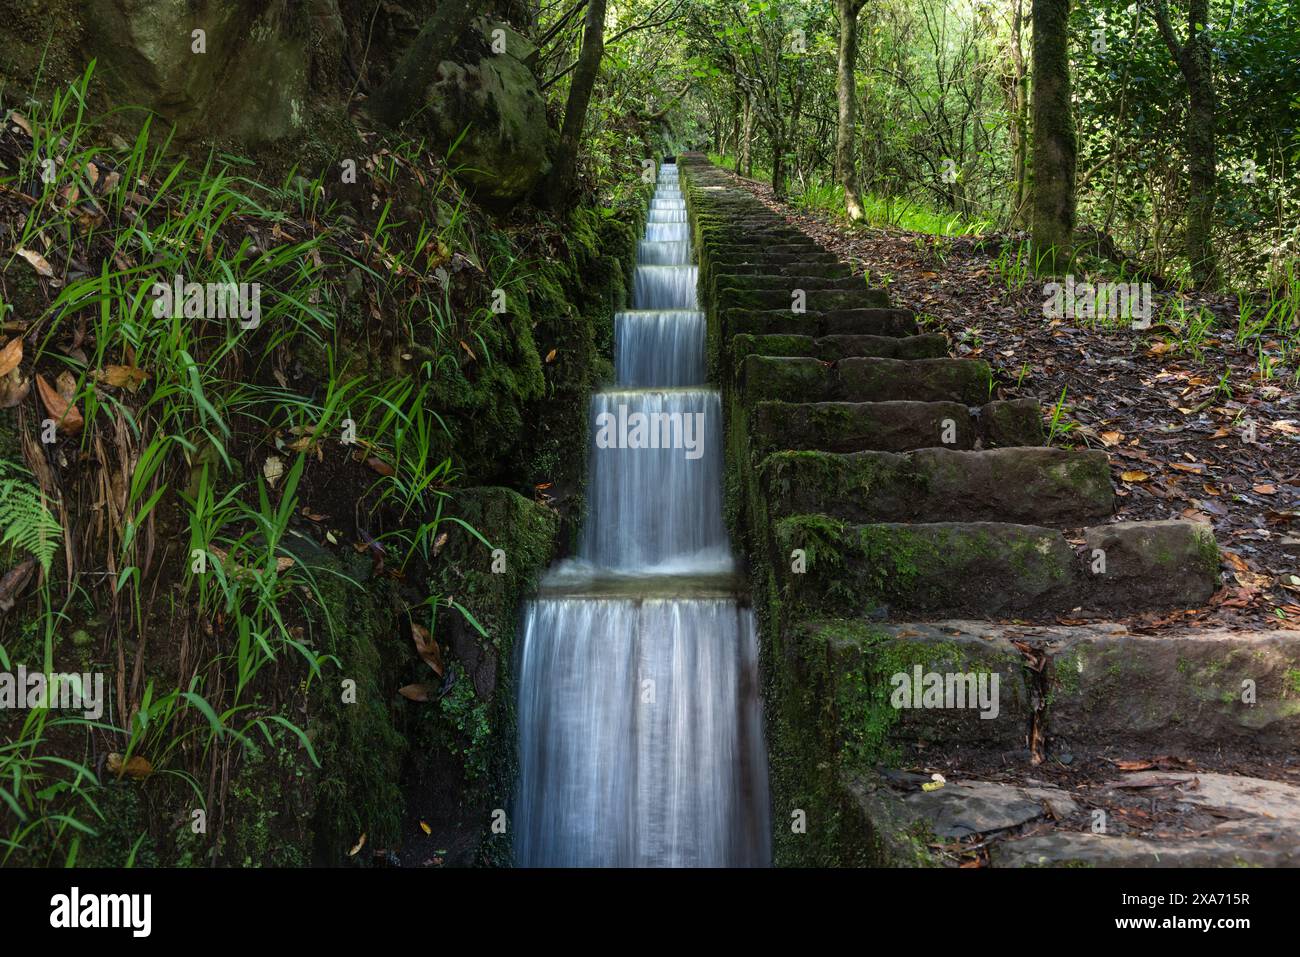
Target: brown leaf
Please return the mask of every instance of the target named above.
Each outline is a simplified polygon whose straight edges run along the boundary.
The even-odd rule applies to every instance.
[[[119,365],[109,365],[95,373],[96,380],[107,387],[124,388],[131,392],[135,392],[143,382],[149,378],[149,374],[144,370],[133,366]]]
[[[547,365],[553,362],[556,357],[557,353],[557,349],[552,348],[545,357],[544,361]]]
[[[1134,483],[1147,481],[1151,477],[1148,473],[1137,470],[1123,471],[1120,477],[1125,482]]]
[[[362,833],[357,842],[348,853],[348,856],[354,856],[360,852],[366,843],[367,837],[366,833]]]
[[[1155,765],[1154,762],[1147,760],[1116,760],[1112,762],[1119,770],[1130,772],[1134,772],[1152,769]]]
[[[36,380],[38,394],[50,417],[56,421],[59,430],[71,434],[77,434],[84,425],[84,420],[76,406],[68,402],[42,375],[38,374]]]
[[[0,578],[0,612],[7,612],[13,608],[20,593],[30,580],[37,566],[37,559],[31,558],[16,565]]]
[[[1277,490],[1276,485],[1270,484],[1263,484],[1252,486],[1252,490],[1257,493],[1263,495],[1271,495],[1276,494]]]
[[[426,628],[412,621],[411,626],[412,635],[417,652],[423,661],[439,676],[444,675],[444,666],[441,649],[439,645]]]
[[[472,361],[477,361],[477,356],[470,347],[464,340],[459,340],[459,343],[464,350],[469,356]]]
[[[372,456],[366,459],[366,464],[374,471],[385,476],[391,476],[395,474],[393,466],[376,456]]]
[[[42,277],[53,278],[55,273],[50,263],[39,253],[26,249],[20,248],[16,250],[17,254],[29,263]]]
[[[409,700],[423,703],[436,700],[438,690],[436,686],[428,683],[417,683],[404,686],[398,690],[401,695]]]
[[[20,364],[23,354],[22,336],[14,336],[0,351],[0,377],[6,376]]]
[[[13,408],[26,399],[31,389],[31,379],[18,381],[16,375],[0,379],[0,408]]]
[[[118,753],[110,753],[107,757],[106,766],[109,771],[120,778],[124,776],[139,780],[146,778],[154,772],[152,766],[148,760],[139,755],[135,755],[124,761],[122,755]]]
[[[1108,431],[1100,434],[1100,438],[1104,445],[1108,447],[1117,445],[1122,441],[1124,437],[1122,433],[1118,431]]]

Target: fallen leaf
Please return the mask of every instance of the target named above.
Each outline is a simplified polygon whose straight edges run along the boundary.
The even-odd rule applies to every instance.
[[[262,471],[267,483],[273,488],[283,475],[284,471],[284,462],[279,456],[271,455],[265,460]]]
[[[41,254],[27,249],[20,248],[16,250],[17,254],[28,262],[42,277],[52,278],[56,275],[50,263]]]
[[[0,351],[0,377],[7,375],[20,364],[23,354],[22,336],[14,336]]]
[[[1263,484],[1252,486],[1252,490],[1257,493],[1263,495],[1271,495],[1276,494],[1277,490],[1276,486],[1272,484]]]
[[[413,621],[410,628],[417,652],[422,660],[440,677],[444,675],[444,665],[441,650],[438,644],[427,629]]]
[[[126,776],[135,779],[143,779],[152,774],[153,769],[149,761],[140,755],[135,755],[124,761],[122,755],[118,753],[111,753],[107,755],[106,765],[107,769],[118,777]]]
[[[1122,433],[1118,431],[1108,431],[1100,434],[1100,438],[1104,445],[1108,447],[1117,445],[1122,441],[1124,437]]]
[[[553,362],[556,357],[557,353],[557,349],[552,348],[545,357],[544,361],[547,365]]]
[[[1124,482],[1135,483],[1148,481],[1150,477],[1148,473],[1136,470],[1122,472],[1120,477]]]
[[[438,688],[434,685],[426,683],[417,683],[404,686],[398,689],[399,694],[410,700],[418,702],[428,702],[436,699]]]
[[[134,393],[149,376],[146,371],[132,366],[118,365],[109,365],[95,373],[96,380],[107,387],[124,388]]]
[[[60,431],[70,434],[77,434],[84,427],[84,419],[75,405],[69,403],[42,375],[38,374],[36,380],[38,394],[50,418],[54,419]]]
[[[421,830],[427,835],[431,835],[431,828],[425,821],[421,820],[419,823]]]
[[[395,474],[393,466],[376,456],[372,456],[366,459],[366,464],[374,471],[385,476],[391,476]]]
[[[348,856],[354,856],[360,852],[365,845],[367,837],[366,833],[362,833],[357,842],[348,853]]]
[[[16,565],[0,578],[0,612],[7,612],[13,608],[19,594],[30,580],[37,566],[37,561],[34,557]]]

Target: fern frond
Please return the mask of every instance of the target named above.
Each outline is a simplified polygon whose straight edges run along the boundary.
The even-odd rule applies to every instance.
[[[37,487],[18,478],[7,477],[0,480],[0,544],[13,545],[30,553],[39,561],[44,571],[48,574],[52,560],[58,549],[62,534],[62,526],[46,506]],[[0,476],[8,476],[20,470],[9,462],[0,459]]]

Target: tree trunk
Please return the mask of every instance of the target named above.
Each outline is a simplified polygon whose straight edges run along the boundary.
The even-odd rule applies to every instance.
[[[370,100],[367,106],[372,117],[395,129],[424,105],[424,94],[436,75],[438,67],[450,54],[473,19],[483,6],[481,0],[441,0],[432,16],[427,20],[389,78]]]
[[[572,78],[559,142],[552,170],[547,182],[544,204],[554,209],[565,207],[568,203],[575,184],[579,145],[593,88],[598,75],[603,55],[606,0],[590,0],[587,7],[580,55]]]
[[[772,179],[773,195],[775,199],[782,200],[785,196],[784,182],[785,178],[784,165],[784,145],[783,130],[775,129],[772,132]]]
[[[1025,64],[1022,41],[1024,17],[1023,0],[1014,0],[1011,43],[1012,47],[1013,73],[1012,105],[1013,121],[1012,130],[1013,146],[1014,203],[1010,222],[1014,226],[1022,223],[1025,213],[1025,202],[1028,189],[1028,149],[1029,145],[1028,126],[1028,72]]]
[[[1188,86],[1188,109],[1185,134],[1189,174],[1189,196],[1185,227],[1185,248],[1194,282],[1200,287],[1217,287],[1221,282],[1217,254],[1212,240],[1217,192],[1216,94],[1214,88],[1207,24],[1208,18],[1208,0],[1188,0],[1188,35],[1185,43],[1179,43],[1170,24],[1164,0],[1158,0],[1154,12],[1158,28]]]
[[[1071,239],[1075,218],[1076,141],[1071,111],[1068,48],[1068,20],[1070,0],[1032,0],[1032,64],[1034,81],[1032,95],[1033,137],[1033,201],[1031,231],[1036,260],[1045,271],[1058,273],[1069,261]]]
[[[844,189],[846,211],[849,219],[856,222],[864,218],[858,189],[855,139],[857,90],[855,73],[858,43],[858,16],[865,0],[835,0],[839,26],[839,41],[837,73],[838,126],[835,157],[836,180]]]
[[[740,165],[743,161],[744,175],[751,179],[753,174],[752,147],[754,116],[754,107],[752,96],[746,91],[745,104],[745,109],[743,125],[743,142],[736,172],[740,172]]]

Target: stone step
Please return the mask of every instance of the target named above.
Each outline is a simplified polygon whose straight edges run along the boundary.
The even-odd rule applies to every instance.
[[[804,335],[764,335],[742,334],[731,338],[731,352],[738,366],[748,355],[757,355],[816,358],[825,361],[834,361],[854,356],[905,359],[943,358],[948,354],[948,343],[945,335],[932,333],[899,337],[868,335],[833,335],[816,338]]]
[[[890,304],[887,290],[867,288],[864,283],[860,288],[850,290],[830,289],[821,290],[813,289],[805,290],[801,300],[797,300],[789,288],[760,289],[723,287],[718,289],[715,302],[718,309],[785,310],[790,311],[797,302],[802,305],[803,313],[835,311],[868,308],[888,308]]]
[[[1118,623],[1077,626],[1002,624],[964,620],[897,622],[821,619],[788,624],[782,631],[782,679],[802,691],[773,728],[787,759],[805,756],[804,774],[832,795],[819,817],[836,808],[841,817],[835,834],[809,832],[819,851],[840,862],[888,866],[938,866],[958,864],[958,852],[988,846],[993,866],[1157,865],[1190,863],[1223,865],[1295,863],[1300,834],[1300,787],[1229,771],[1244,752],[1258,764],[1285,765],[1300,737],[1300,696],[1293,678],[1300,669],[1300,632],[1241,633],[1210,629],[1170,636],[1134,634]],[[1044,765],[1032,764],[1030,734],[1037,740]],[[996,768],[997,780],[980,780],[980,769]]]
[[[984,360],[943,358],[910,360],[879,358],[847,358],[831,364],[814,358],[750,356],[743,363],[741,380],[745,401],[770,399],[797,402],[825,402],[830,401],[875,402],[900,400],[961,402],[967,405],[977,405],[989,399],[992,383],[991,369]]]
[[[815,290],[870,291],[862,277],[838,276],[801,275],[788,271],[778,274],[771,273],[741,274],[715,270],[710,277],[711,291],[724,291],[729,289],[778,290],[786,292],[788,296],[795,289]]]
[[[1037,716],[1045,758],[1090,755],[1117,759],[1133,754],[1208,754],[1227,746],[1268,753],[1293,753],[1300,742],[1300,692],[1294,684],[1300,669],[1300,632],[1284,630],[1263,632],[1198,629],[1173,635],[1143,635],[1114,622],[1070,626],[1007,624],[959,619],[932,622],[816,621],[788,629],[792,647],[825,660],[829,673],[872,686],[888,686],[892,676],[921,667],[923,673],[998,675],[998,715],[983,719],[969,709],[904,707],[889,712],[887,742],[902,750],[921,740],[938,754],[960,754],[968,750],[1026,751],[1031,718]]]
[[[909,310],[894,308],[867,308],[798,314],[785,310],[732,309],[721,312],[721,328],[723,336],[728,339],[738,335],[804,335],[816,337],[858,335],[909,337],[919,332],[915,317]]]
[[[1059,531],[1039,526],[989,522],[901,524],[850,524],[820,515],[796,515],[772,523],[775,566],[785,599],[797,608],[814,609],[823,616],[853,618],[885,611],[945,616],[1008,617],[1100,612],[1115,615],[1203,606],[1218,588],[1219,557],[1211,530],[1197,523],[1176,521],[1122,523],[1085,529],[1086,547],[1078,554]],[[798,549],[806,555],[806,571],[792,571],[791,554]],[[1105,542],[1103,553],[1094,542]]]
[[[843,278],[852,275],[849,267],[841,263],[811,262],[797,262],[775,267],[761,263],[740,263],[723,261],[714,263],[714,272],[738,276],[753,276],[757,275],[776,276],[812,276],[824,278]]]
[[[1026,400],[988,402],[973,414],[966,405],[955,402],[924,402],[912,401],[793,403],[763,400],[754,405],[750,418],[751,451],[759,455],[782,450],[806,450],[836,452],[878,451],[899,452],[935,447],[971,450],[979,440],[983,448],[1041,445],[1043,441],[1042,421],[1036,404]]]
[[[1300,785],[1233,772],[1155,772],[1128,774],[1103,765],[1090,770],[1056,769],[1050,783],[1035,773],[1021,773],[1018,781],[1002,768],[994,781],[950,772],[941,786],[914,772],[868,770],[845,773],[841,779],[842,828],[869,835],[875,853],[869,861],[873,866],[956,867],[978,863],[977,851],[984,848],[989,868],[1223,868],[1300,866]],[[995,763],[1001,755],[986,755]]]
[[[1043,447],[1025,447],[967,451],[933,447],[905,453],[867,451],[844,454],[817,451],[777,452],[762,460],[757,471],[771,517],[821,513],[848,522],[902,522],[993,521],[1077,528],[1113,515],[1115,500],[1105,451],[1074,451]]]
[[[702,266],[724,261],[770,263],[781,264],[798,261],[833,263],[839,263],[840,259],[821,247],[809,241],[802,243],[765,246],[753,244],[721,244],[699,249]]]

